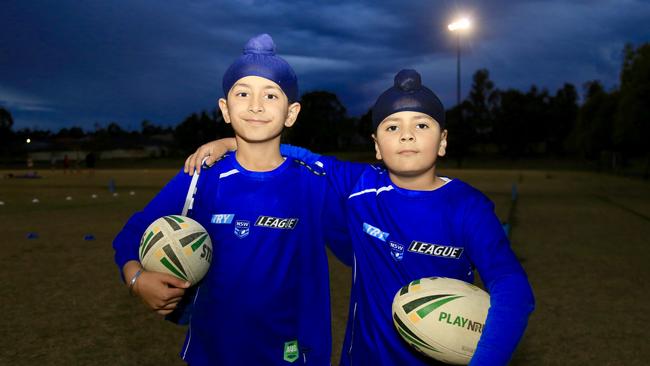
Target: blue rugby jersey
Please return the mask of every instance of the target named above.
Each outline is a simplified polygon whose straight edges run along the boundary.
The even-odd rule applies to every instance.
[[[290,158],[272,172],[253,172],[245,170],[231,153],[212,167],[202,171],[190,216],[203,225],[209,233],[213,244],[213,257],[211,267],[197,289],[185,344],[180,356],[191,365],[329,365],[331,354],[330,306],[328,269],[324,237],[340,239],[340,208],[335,197],[328,197],[327,182],[323,171]],[[160,216],[181,213],[191,177],[181,171],[143,210],[132,217],[114,241],[116,263],[121,269],[126,262],[137,258],[137,248],[141,235],[149,224]]]
[[[491,306],[482,335],[470,365],[506,365],[511,357],[526,328],[528,318],[534,307],[534,298],[525,273],[511,249],[502,227],[495,214],[493,203],[479,191],[457,179],[450,180],[443,186],[433,191],[417,191],[402,189],[393,184],[385,168],[364,164],[340,162],[334,158],[315,155],[304,149],[283,145],[282,152],[323,166],[329,179],[345,199],[346,218],[354,252],[353,282],[348,322],[341,360],[341,365],[427,365],[436,364],[433,360],[421,355],[402,340],[394,328],[391,311],[393,297],[401,287],[416,279],[433,276],[456,278],[470,283],[474,282],[474,269],[477,269],[491,297]],[[442,246],[435,256],[431,249],[433,245]]]

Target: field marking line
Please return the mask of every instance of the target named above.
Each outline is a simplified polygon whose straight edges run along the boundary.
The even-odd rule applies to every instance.
[[[650,217],[633,209],[626,206],[620,203],[614,201],[610,198],[608,197],[595,194],[592,195],[604,202],[619,208],[640,218],[646,221],[650,221]]]

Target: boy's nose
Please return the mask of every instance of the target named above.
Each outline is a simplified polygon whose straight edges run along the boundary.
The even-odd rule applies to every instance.
[[[262,112],[263,110],[263,104],[256,100],[251,100],[251,102],[249,106],[249,111],[255,113]]]
[[[406,133],[401,135],[400,140],[402,142],[411,142],[415,140],[414,136],[411,134]]]

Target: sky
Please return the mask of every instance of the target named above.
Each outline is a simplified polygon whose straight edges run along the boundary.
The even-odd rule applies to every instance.
[[[14,129],[37,128],[55,131],[64,127],[78,126],[90,131],[114,121],[130,130],[139,129],[143,120],[166,126],[175,126],[192,113],[215,108],[217,99],[223,96],[221,78],[228,65],[239,56],[246,41],[254,35],[267,32],[275,40],[277,52],[293,66],[298,76],[300,93],[321,90],[335,92],[351,116],[359,116],[367,111],[381,92],[392,85],[395,73],[404,68],[414,68],[422,74],[423,83],[437,93],[447,108],[456,104],[457,35],[448,31],[447,25],[459,15],[468,16],[473,27],[461,36],[461,92],[465,97],[471,85],[472,74],[478,69],[487,68],[497,88],[527,90],[534,84],[553,94],[567,81],[581,90],[585,81],[600,80],[608,90],[617,87],[624,44],[630,43],[636,46],[650,41],[650,1],[629,0],[557,1],[553,0],[485,1],[306,0],[174,1],[133,0],[89,1],[65,0],[48,1],[7,0],[0,7],[0,105],[9,110],[14,117]]]

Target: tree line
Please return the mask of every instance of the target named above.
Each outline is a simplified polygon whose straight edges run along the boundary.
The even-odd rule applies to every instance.
[[[582,99],[576,86],[567,83],[553,93],[533,85],[526,91],[498,88],[491,79],[488,69],[477,70],[473,76],[471,89],[461,104],[449,109],[447,115],[450,144],[449,155],[461,164],[464,158],[478,154],[488,154],[515,159],[526,157],[575,157],[595,161],[614,156],[622,160],[641,157],[646,159],[646,177],[650,169],[650,80],[650,42],[636,47],[625,45],[618,86],[608,91],[599,80],[588,81],[582,87]],[[57,132],[34,129],[13,130],[13,117],[8,109],[0,106],[0,154],[23,153],[30,149],[81,149],[95,151],[118,148],[136,148],[148,144],[166,144],[171,154],[184,155],[203,143],[219,137],[232,136],[232,128],[224,122],[218,109],[191,114],[174,127],[164,127],[147,120],[143,121],[138,131],[125,131],[117,122],[111,122],[107,126],[95,125],[94,131],[85,131],[79,127],[63,128]],[[335,94],[325,91],[314,91],[301,96],[302,109],[296,125],[286,131],[284,142],[306,147],[319,152],[329,152],[351,150],[366,150],[372,147],[371,134],[371,110],[359,117],[349,117],[346,109]],[[25,145],[26,138],[41,142],[41,147]]]

